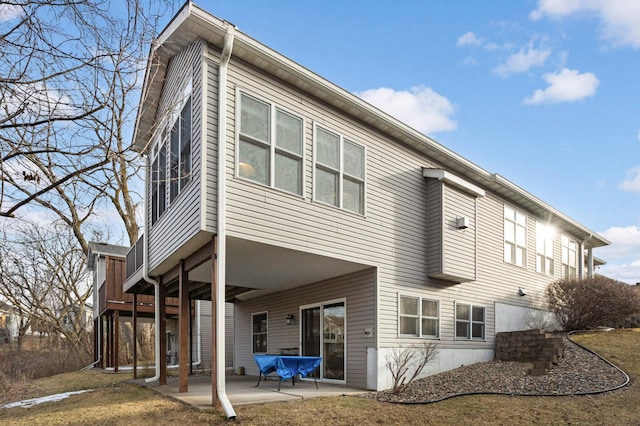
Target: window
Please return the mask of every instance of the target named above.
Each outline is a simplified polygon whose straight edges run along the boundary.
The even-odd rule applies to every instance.
[[[151,198],[151,207],[152,213],[151,224],[154,225],[158,218],[162,216],[166,208],[166,169],[167,165],[166,146],[164,143],[166,130],[163,134],[153,150],[152,158],[151,185],[151,189],[152,193]]]
[[[173,123],[170,133],[170,199],[170,203],[179,194],[190,180],[192,163],[191,154],[191,98],[188,97],[178,116]]]
[[[191,82],[185,89],[183,99],[172,112],[168,113],[168,118],[155,145],[152,150],[151,159],[150,189],[151,193],[150,209],[152,226],[162,216],[168,206],[184,188],[191,179],[192,165],[192,137],[191,100]],[[169,194],[167,194],[167,186],[169,186]]]
[[[576,277],[577,253],[577,242],[571,239],[567,236],[563,235],[561,239],[562,243],[562,274],[564,278]]]
[[[526,260],[526,231],[527,221],[526,214],[505,204],[504,209],[504,261],[524,268]]]
[[[430,337],[439,338],[439,302],[435,300],[424,299],[417,297],[399,296],[399,334],[402,336]]]
[[[536,222],[536,271],[550,276],[554,276],[554,232],[552,228],[540,222]]]
[[[303,173],[303,120],[267,103],[244,94],[240,94],[240,127],[238,147],[238,159],[237,172],[238,176],[269,186],[299,195],[303,193],[302,177]]]
[[[315,138],[315,199],[321,202],[345,209],[360,214],[364,214],[365,149],[340,135],[326,130],[320,127],[316,127]]]
[[[485,340],[485,308],[468,304],[464,304],[456,303],[455,308],[456,321],[455,332],[456,339],[476,339]]]
[[[267,312],[252,314],[252,342],[253,353],[267,353],[267,342],[268,338],[267,327]]]

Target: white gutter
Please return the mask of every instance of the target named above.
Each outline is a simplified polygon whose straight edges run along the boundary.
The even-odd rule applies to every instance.
[[[227,133],[226,129],[227,121],[227,79],[228,65],[232,51],[235,33],[235,27],[225,22],[226,30],[223,49],[220,59],[218,74],[218,142],[217,199],[217,252],[218,266],[216,272],[217,277],[216,300],[216,316],[215,320],[216,332],[216,378],[218,398],[228,419],[236,419],[236,413],[226,393],[225,358],[225,296],[226,274],[226,211],[225,207],[226,199],[226,145]]]
[[[159,284],[157,280],[153,279],[148,276],[148,250],[149,228],[147,209],[145,207],[144,222],[143,247],[143,263],[142,267],[143,273],[143,278],[145,281],[154,285],[155,303],[155,349],[155,375],[145,380],[146,383],[157,381],[160,377],[160,365],[161,361],[160,346],[160,329],[161,315],[159,307],[160,307],[160,297]],[[145,179],[145,206],[148,207],[149,182],[148,175]],[[145,174],[148,174],[150,162],[148,154],[146,157],[146,165]]]

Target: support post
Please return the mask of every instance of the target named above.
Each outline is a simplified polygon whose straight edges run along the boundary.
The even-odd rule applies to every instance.
[[[188,290],[188,278],[183,259],[180,261],[179,284],[179,345],[179,386],[178,393],[188,392],[189,354],[189,322],[190,310]]]
[[[156,307],[160,313],[160,319],[159,330],[155,331],[160,334],[160,343],[159,347],[160,353],[159,360],[160,358],[160,375],[158,381],[159,385],[167,385],[167,373],[166,354],[167,350],[166,331],[166,289],[160,276],[158,288],[160,305]]]
[[[132,319],[133,337],[133,378],[137,380],[137,293],[133,293]]]
[[[114,335],[113,339],[114,345],[114,372],[118,372],[119,364],[119,311],[116,310],[114,314]]]
[[[212,334],[212,349],[211,353],[212,365],[211,369],[212,385],[212,403],[213,407],[220,408],[221,406],[218,395],[217,386],[217,372],[218,368],[217,361],[217,328],[216,324],[217,312],[217,307],[218,303],[217,298],[217,271],[218,267],[217,248],[217,234],[213,239],[212,268],[211,302]]]

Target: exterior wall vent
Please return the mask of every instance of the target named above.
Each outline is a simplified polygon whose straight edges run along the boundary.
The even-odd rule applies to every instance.
[[[467,217],[460,217],[456,218],[456,228],[459,229],[465,229],[469,228],[469,218]]]

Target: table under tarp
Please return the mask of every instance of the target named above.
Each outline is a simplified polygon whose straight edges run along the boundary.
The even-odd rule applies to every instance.
[[[278,388],[279,392],[281,382],[291,378],[295,387],[295,379],[297,375],[304,377],[312,373],[318,368],[322,361],[322,357],[316,356],[301,356],[279,355],[254,355],[254,359],[260,370],[259,379],[256,387],[259,386],[262,375],[266,376],[274,371],[279,375]],[[314,380],[317,389],[316,377],[314,375]]]

